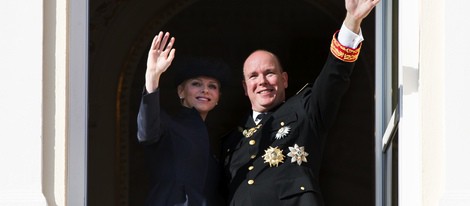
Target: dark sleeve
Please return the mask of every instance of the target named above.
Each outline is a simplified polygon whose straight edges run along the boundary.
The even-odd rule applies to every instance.
[[[142,143],[149,144],[154,143],[159,141],[162,135],[163,131],[161,121],[160,94],[158,89],[154,92],[149,94],[144,90],[141,101],[138,115],[137,120],[137,125],[138,129],[137,134],[138,141]]]
[[[349,88],[350,82],[350,75],[352,74],[354,63],[341,61],[330,53],[326,62],[322,70],[310,90],[306,89],[302,94],[307,101],[304,102],[304,106],[312,121],[315,128],[325,131],[329,129],[333,124],[335,119],[343,96]]]

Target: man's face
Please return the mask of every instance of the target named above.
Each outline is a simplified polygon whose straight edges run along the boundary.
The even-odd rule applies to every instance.
[[[282,71],[280,64],[276,57],[272,54],[266,51],[256,51],[249,56],[245,62],[243,70],[244,79],[243,83],[245,94],[249,97],[253,110],[259,112],[266,112],[283,102],[285,99],[285,90],[288,85],[288,78],[287,73]]]

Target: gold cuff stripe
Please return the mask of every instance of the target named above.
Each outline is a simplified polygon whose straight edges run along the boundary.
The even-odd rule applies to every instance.
[[[340,44],[336,37],[338,32],[337,30],[333,36],[332,42],[331,43],[330,50],[335,57],[345,62],[355,62],[358,58],[362,44],[362,43],[357,47],[359,48],[354,49],[347,47],[344,46]]]

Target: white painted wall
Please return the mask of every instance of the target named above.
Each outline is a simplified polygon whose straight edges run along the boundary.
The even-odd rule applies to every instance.
[[[0,95],[1,99],[0,108],[0,125],[1,129],[0,160],[0,205],[47,205],[42,192],[42,110],[42,103],[43,95],[42,90],[43,44],[43,2],[35,0],[26,0],[24,1],[2,1],[0,8],[0,54],[1,58],[0,65]]]
[[[463,0],[409,0],[400,2],[400,34],[399,41],[400,47],[399,62],[401,82],[403,89],[402,104],[403,108],[400,128],[399,205],[412,206],[457,206],[470,205],[470,164],[468,164],[470,139],[470,129],[468,117],[470,113],[470,95],[468,91],[470,87],[470,66],[467,62],[470,53],[467,49],[470,45],[470,29],[467,22],[470,17],[468,10],[470,2]]]
[[[470,166],[469,162],[470,152],[470,122],[468,118],[470,115],[470,65],[468,62],[470,54],[468,50],[470,43],[470,29],[468,22],[470,15],[467,8],[470,8],[470,1],[462,0],[445,0],[445,7],[445,75],[445,140],[444,144],[445,150],[445,190],[441,205],[446,206],[457,206],[470,205]]]

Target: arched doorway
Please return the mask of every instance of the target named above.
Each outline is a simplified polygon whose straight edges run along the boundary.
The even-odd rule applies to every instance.
[[[326,58],[332,34],[339,28],[344,17],[344,0],[337,0],[328,2],[267,0],[247,1],[223,1],[205,0],[156,2],[152,1],[136,2],[121,0],[110,3],[99,1],[93,6],[90,50],[90,98],[88,186],[88,205],[141,205],[146,195],[146,172],[141,147],[136,141],[136,117],[144,80],[145,62],[148,47],[154,34],[161,30],[170,31],[176,38],[177,55],[202,55],[222,57],[231,67],[234,81],[224,92],[218,108],[207,118],[211,135],[218,135],[235,125],[240,117],[249,109],[248,101],[244,95],[240,84],[242,63],[247,55],[255,49],[267,49],[277,54],[290,77],[288,95],[292,95],[307,82],[312,80],[319,72]],[[373,55],[374,29],[373,18],[369,18],[364,24],[363,31],[366,39],[359,62],[353,75],[351,88],[344,98],[337,123],[331,132],[326,147],[322,169],[322,187],[327,205],[352,205],[374,205],[374,59]],[[162,94],[169,99],[163,104],[170,109],[177,103],[176,94],[171,83],[171,71],[162,80],[162,90]],[[120,31],[127,31],[130,37]]]

